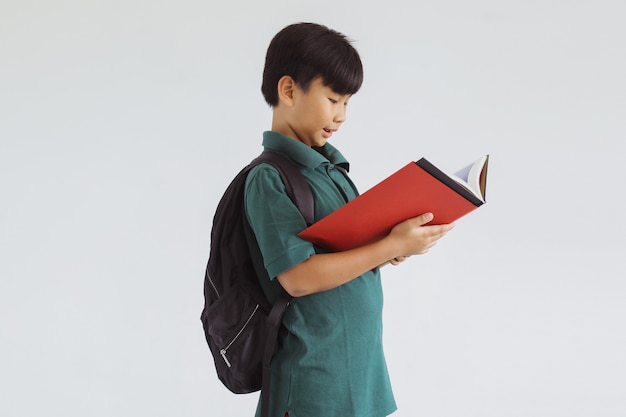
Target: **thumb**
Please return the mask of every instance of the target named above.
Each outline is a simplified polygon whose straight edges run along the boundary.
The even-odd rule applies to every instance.
[[[432,213],[428,212],[417,217],[417,218],[421,225],[423,225],[431,221],[434,217],[434,216]]]

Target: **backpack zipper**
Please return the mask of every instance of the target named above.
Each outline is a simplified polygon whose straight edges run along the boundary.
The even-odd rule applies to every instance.
[[[211,276],[207,274],[208,280],[213,288],[218,298],[221,296],[214,283],[212,279],[211,280]]]
[[[226,347],[220,350],[220,353],[224,360],[226,364],[229,368],[231,367],[231,363],[229,361],[226,356],[227,351],[231,346],[239,337],[245,329],[255,314],[259,307],[258,303],[253,310],[253,311],[239,331]]]

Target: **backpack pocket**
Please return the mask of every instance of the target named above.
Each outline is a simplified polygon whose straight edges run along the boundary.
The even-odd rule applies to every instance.
[[[236,393],[243,393],[256,391],[261,388],[262,378],[262,360],[266,337],[266,323],[267,317],[263,307],[246,292],[239,288],[225,293],[201,315],[207,341],[212,349],[218,376],[229,389]]]

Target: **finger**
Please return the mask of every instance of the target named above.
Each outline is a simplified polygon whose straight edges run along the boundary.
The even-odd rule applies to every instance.
[[[396,257],[391,260],[390,261],[391,264],[395,266],[405,261],[410,256],[406,255],[404,256],[400,256]]]
[[[422,250],[416,253],[416,254],[421,255],[427,253],[432,247],[436,245],[436,241],[434,241],[426,243]]]
[[[415,220],[420,226],[425,224],[431,221],[434,217],[434,216],[432,213],[428,212],[414,218],[413,220]]]
[[[444,224],[440,225],[437,225],[423,226],[426,227],[435,234],[445,234],[454,228],[454,224]]]
[[[438,239],[442,237],[448,233],[453,227],[453,225],[451,224],[445,224],[447,225],[442,225],[422,226],[422,227],[429,237],[436,239]]]

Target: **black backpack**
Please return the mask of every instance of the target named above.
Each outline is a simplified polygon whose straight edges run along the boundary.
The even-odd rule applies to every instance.
[[[277,169],[285,186],[286,192],[300,211],[308,225],[313,224],[313,196],[309,185],[294,163],[275,152],[264,151],[238,174],[228,187],[219,203],[214,216],[211,234],[210,253],[204,281],[205,304],[201,316],[206,339],[213,356],[218,377],[228,389],[235,393],[247,393],[262,390],[262,416],[267,416],[269,409],[270,361],[275,352],[278,333],[284,313],[292,297],[283,289],[272,306],[265,296],[253,265],[250,251],[258,248],[249,248],[245,232],[247,225],[244,206],[244,188],[247,175],[251,168],[261,163],[269,163]]]

